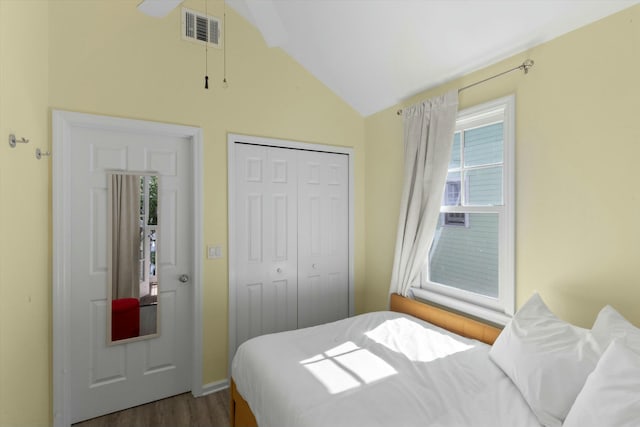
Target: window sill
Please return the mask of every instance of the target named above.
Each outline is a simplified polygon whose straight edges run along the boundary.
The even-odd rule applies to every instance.
[[[498,325],[505,326],[511,320],[511,316],[501,312],[485,307],[438,293],[421,288],[412,287],[411,290],[416,298],[421,299],[441,305],[470,315],[490,322]]]

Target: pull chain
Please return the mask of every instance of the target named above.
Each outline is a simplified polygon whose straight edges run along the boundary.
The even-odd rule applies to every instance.
[[[223,49],[223,80],[222,84],[224,89],[227,89],[229,85],[226,77],[227,75],[227,69],[226,65],[227,59],[226,50],[227,38],[226,33],[227,35],[226,26],[226,0],[223,0],[224,11],[223,12],[223,44],[224,42]]]
[[[209,87],[208,82],[209,77],[208,76],[208,45],[210,36],[209,31],[210,29],[208,25],[207,28],[207,39],[205,42],[205,83],[204,88],[208,90]],[[205,14],[208,24],[208,19],[207,0],[204,0],[205,6]]]

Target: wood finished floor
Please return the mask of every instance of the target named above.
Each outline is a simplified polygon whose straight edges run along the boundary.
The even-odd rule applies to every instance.
[[[189,393],[179,395],[107,415],[74,424],[74,427],[183,427],[230,427],[229,412],[229,388],[203,397],[195,398]]]

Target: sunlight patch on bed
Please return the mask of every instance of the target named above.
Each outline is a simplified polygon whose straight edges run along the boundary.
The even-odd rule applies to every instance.
[[[365,333],[367,337],[395,352],[404,354],[409,360],[417,362],[428,362],[474,348],[474,346],[440,332],[426,328],[421,325],[406,318],[398,318],[386,321],[374,329]]]
[[[365,349],[360,348],[352,342],[347,342],[322,353],[300,362],[314,377],[324,385],[331,394],[336,394],[368,384],[398,373],[397,371],[382,359]]]

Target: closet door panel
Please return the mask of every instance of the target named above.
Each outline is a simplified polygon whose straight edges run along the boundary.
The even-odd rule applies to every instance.
[[[296,249],[297,203],[296,159],[295,152],[268,147],[236,143],[236,190],[235,198],[237,218],[235,218],[237,246],[236,261],[236,345],[258,335],[288,330],[297,328],[297,253]]]
[[[348,231],[348,156],[341,154],[300,151],[298,155],[298,223],[298,327],[306,327],[337,320],[348,317],[348,265],[349,244]]]

